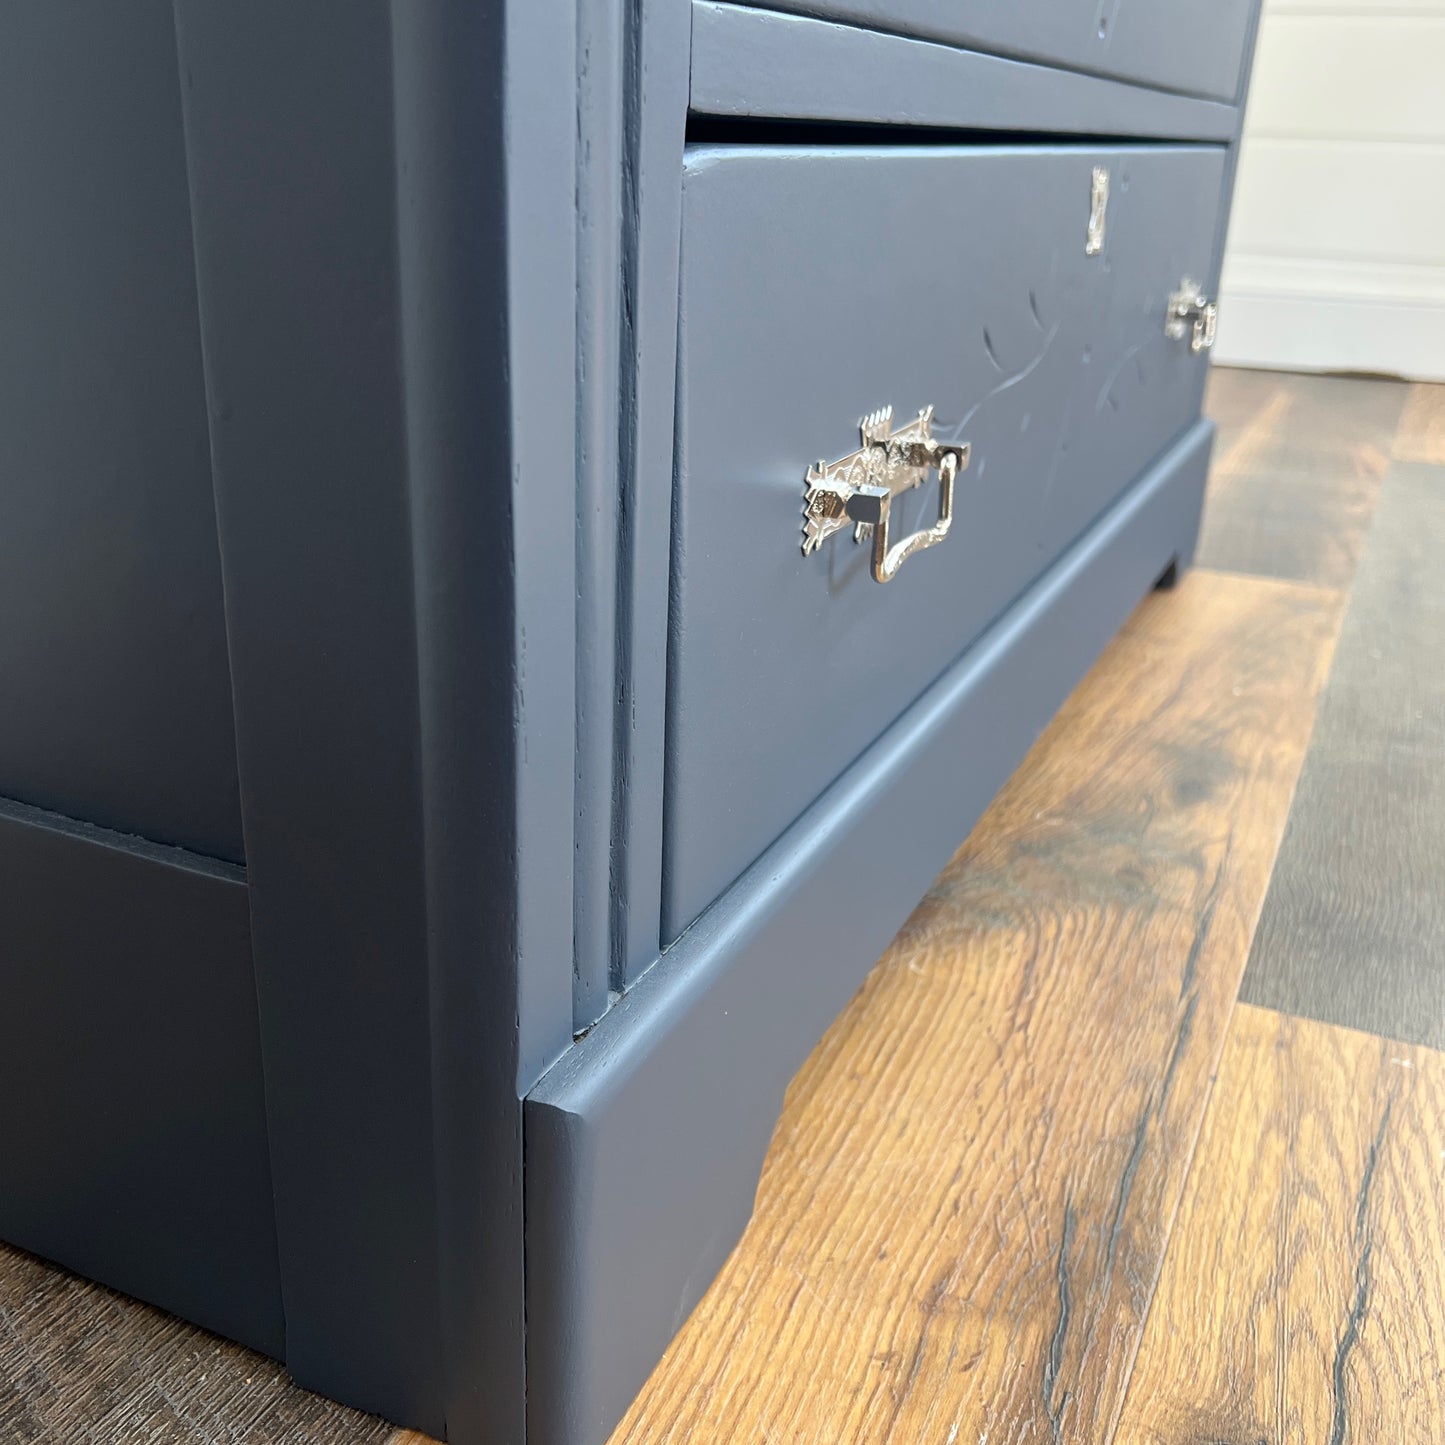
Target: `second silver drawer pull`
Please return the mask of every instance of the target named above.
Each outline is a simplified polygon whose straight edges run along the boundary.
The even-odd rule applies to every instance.
[[[942,541],[951,529],[956,475],[969,465],[970,445],[935,441],[931,434],[933,407],[924,408],[913,420],[894,430],[891,406],[868,415],[860,424],[862,447],[835,462],[818,461],[806,474],[802,549],[805,556],[816,552],[827,538],[852,523],[856,542],[872,541],[872,574],[879,584],[890,581],[909,557]],[[934,470],[939,476],[939,509],[937,522],[896,542],[891,541],[891,503],[898,494],[920,486]]]
[[[1214,346],[1217,326],[1218,304],[1207,299],[1197,283],[1185,277],[1181,282],[1179,289],[1170,295],[1165,322],[1165,334],[1172,339],[1180,340],[1189,335],[1192,352],[1198,353],[1209,350]]]

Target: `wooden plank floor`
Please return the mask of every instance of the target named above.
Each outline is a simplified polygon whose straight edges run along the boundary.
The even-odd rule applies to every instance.
[[[228,1445],[381,1445],[396,1435],[389,1425],[297,1388],[274,1361],[10,1248],[0,1245],[0,1442],[7,1445]]]
[[[1440,1442],[1445,1433],[1445,1055],[1245,1005],[1235,1015],[1214,1095],[1133,1377],[1118,1445],[1194,1445],[1200,1442]]]
[[[1411,387],[1402,412],[1394,444],[1394,457],[1398,461],[1445,465],[1445,385],[1416,385]]]
[[[676,1342],[616,1437],[630,1443],[697,1440],[1010,1442],[1104,1439],[1116,1418],[1196,1136],[1338,627],[1340,594],[1312,587],[1196,572],[1143,606],[1073,697],[793,1084],[745,1239]]]
[[[1220,411],[1220,431],[1201,531],[1198,562],[1208,568],[1349,587],[1396,438],[1410,389],[1398,382],[1251,372],[1220,372],[1216,373],[1209,403]]]
[[[1364,1034],[1348,961],[1311,974],[1319,1023],[1234,1000],[1248,961],[1247,990],[1267,984],[1257,919],[1316,916],[1310,892],[1344,887],[1312,872],[1329,850],[1296,841],[1349,835],[1350,792],[1310,783],[1336,745],[1348,752],[1343,692],[1378,682],[1377,717],[1400,722],[1417,761],[1445,775],[1445,743],[1400,709],[1424,711],[1441,693],[1405,683],[1436,659],[1423,635],[1405,663],[1370,669],[1388,619],[1375,603],[1406,575],[1382,541],[1391,527],[1419,541],[1413,566],[1430,575],[1429,534],[1400,511],[1432,506],[1436,468],[1445,489],[1445,389],[1376,381],[1217,371],[1208,402],[1221,427],[1196,573],[1141,608],[977,828],[791,1087],[747,1235],[616,1433],[613,1445],[724,1441],[923,1445],[1257,1445],[1445,1442],[1441,1368],[1445,1355],[1445,1055]],[[0,1247],[0,1442],[285,1445],[423,1441],[294,1389],[273,1363]],[[1431,871],[1434,831],[1408,833],[1404,797],[1380,798],[1370,833],[1403,850],[1420,896],[1412,989],[1445,988],[1445,867]],[[1389,908],[1392,880],[1385,862],[1355,896]],[[1388,997],[1394,949],[1379,963],[1374,997]],[[1275,961],[1298,953],[1287,932],[1276,932]]]

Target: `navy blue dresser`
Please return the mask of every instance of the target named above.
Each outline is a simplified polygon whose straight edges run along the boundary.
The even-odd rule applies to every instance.
[[[601,1445],[743,1230],[786,1083],[1051,716],[1140,598],[1191,562],[1213,428],[1199,415],[1256,12],[1254,0],[773,0],[767,5],[688,0],[75,1],[0,18],[0,366],[0,890],[0,1236],[282,1359],[300,1383],[463,1445]]]

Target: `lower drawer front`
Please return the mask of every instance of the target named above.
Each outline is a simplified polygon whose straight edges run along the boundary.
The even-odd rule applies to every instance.
[[[1146,145],[1129,147],[803,148],[716,146],[690,149],[685,172],[679,403],[666,786],[664,933],[671,939],[714,899],[1198,413],[1207,358],[1165,331],[1168,302],[1184,278],[1210,277],[1225,154],[1219,147]],[[801,547],[805,474],[813,461],[841,458],[860,446],[858,419],[891,404],[900,422],[931,405],[935,439],[970,445],[970,464],[956,482],[952,527],[942,542],[909,558],[886,587],[873,580],[870,548],[842,529],[805,557]],[[893,502],[894,536],[927,526],[939,510],[933,478]],[[1098,167],[1109,172],[1101,247],[1087,244]]]

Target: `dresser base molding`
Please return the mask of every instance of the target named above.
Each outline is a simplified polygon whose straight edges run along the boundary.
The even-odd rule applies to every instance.
[[[1192,558],[1213,431],[1207,420],[1193,426],[684,934],[622,1000],[546,1074],[526,1100],[524,1112],[529,1445],[601,1445],[733,1248],[751,1213],[761,1166],[792,1075],[1074,686],[1148,589]]]

